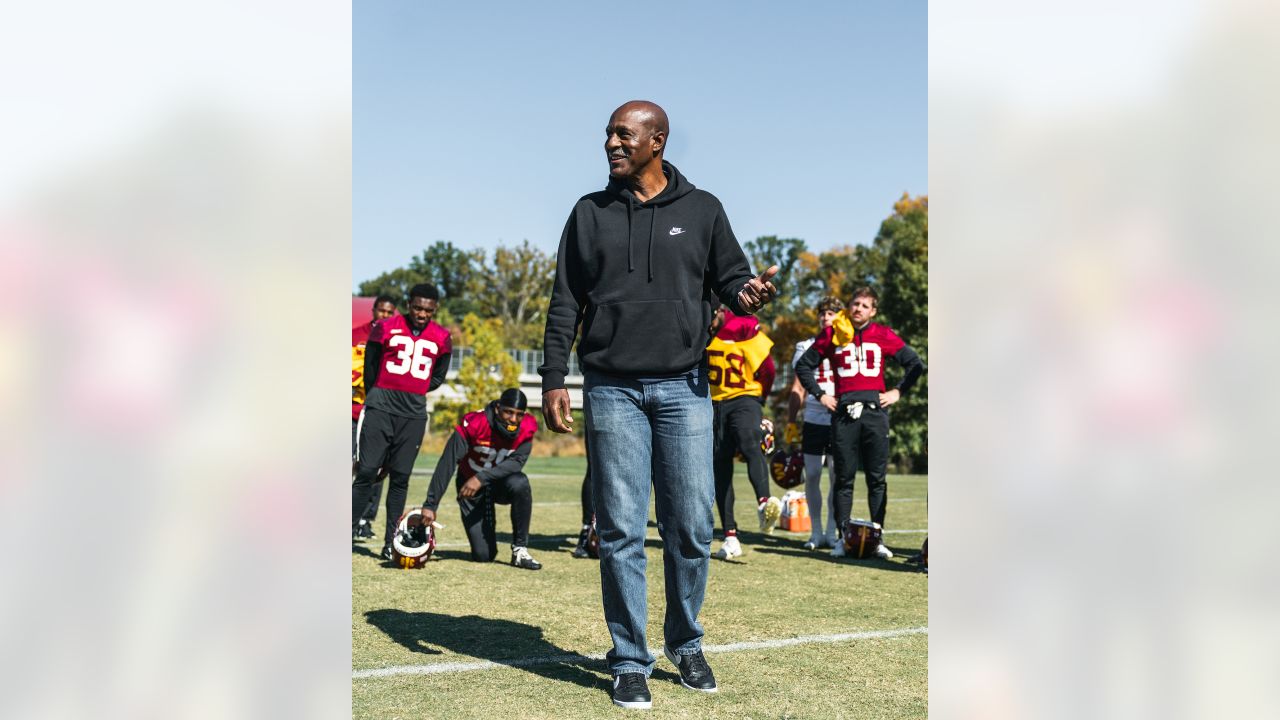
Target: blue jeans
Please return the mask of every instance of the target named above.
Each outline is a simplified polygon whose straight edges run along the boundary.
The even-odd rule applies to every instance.
[[[648,677],[656,662],[646,642],[647,604],[645,540],[651,483],[655,491],[658,526],[662,538],[666,601],[664,632],[666,645],[680,655],[699,652],[704,631],[697,619],[705,594],[713,529],[714,485],[712,467],[712,407],[705,375],[697,370],[672,378],[634,379],[589,372],[585,373],[584,404],[597,526],[604,612],[613,645],[606,658],[610,673],[642,672]]]

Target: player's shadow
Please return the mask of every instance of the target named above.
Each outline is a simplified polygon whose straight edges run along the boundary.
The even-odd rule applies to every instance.
[[[415,652],[433,655],[442,654],[441,648],[460,654],[523,670],[549,679],[573,683],[585,687],[609,690],[610,682],[602,661],[585,658],[581,654],[557,646],[544,639],[542,628],[524,623],[501,619],[486,618],[474,615],[454,616],[430,612],[411,612],[388,608],[365,612],[367,621],[403,647]]]
[[[352,544],[352,550],[354,554],[358,554],[380,559],[380,556],[378,552],[366,545],[358,544]]]
[[[835,558],[830,555],[830,550],[811,551],[803,548],[802,542],[786,540],[766,546],[756,547],[754,551],[765,554],[775,554],[809,559],[815,561],[848,565],[855,564],[898,572],[919,572],[918,566],[900,561],[915,553],[918,549],[912,549],[887,546],[896,556],[890,560],[882,560],[874,557],[861,559],[851,558]]]

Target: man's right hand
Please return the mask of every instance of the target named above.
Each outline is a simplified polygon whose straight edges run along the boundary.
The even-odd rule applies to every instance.
[[[827,409],[832,412],[836,411],[838,404],[838,400],[834,395],[828,394],[823,394],[819,400],[820,403]]]
[[[424,506],[421,509],[421,514],[424,524],[429,525],[436,520],[436,512]]]
[[[544,392],[542,399],[542,410],[545,424],[556,433],[568,433],[572,431],[572,419],[568,389],[560,388]]]

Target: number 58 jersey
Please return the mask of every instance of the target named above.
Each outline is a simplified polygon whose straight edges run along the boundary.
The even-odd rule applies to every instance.
[[[425,396],[429,392],[431,377],[440,356],[451,352],[450,331],[431,321],[418,335],[414,335],[405,317],[400,313],[374,324],[368,339],[368,344],[378,343],[382,345],[381,366],[374,387],[406,392]]]

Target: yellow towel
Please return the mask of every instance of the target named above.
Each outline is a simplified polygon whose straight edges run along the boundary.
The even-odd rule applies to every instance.
[[[837,315],[832,324],[833,330],[833,343],[836,347],[840,347],[850,343],[854,338],[855,328],[851,319],[848,315],[846,309],[842,309]]]

